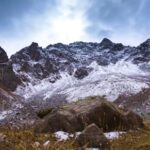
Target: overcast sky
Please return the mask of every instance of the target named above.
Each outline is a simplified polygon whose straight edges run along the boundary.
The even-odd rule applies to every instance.
[[[34,41],[40,43],[38,44],[44,47],[51,43],[58,43],[56,42],[68,43],[76,41],[89,41],[100,42],[105,36],[115,42],[121,42],[127,45],[137,45],[145,40],[150,37],[150,0],[0,0],[0,45],[8,52],[9,56]]]

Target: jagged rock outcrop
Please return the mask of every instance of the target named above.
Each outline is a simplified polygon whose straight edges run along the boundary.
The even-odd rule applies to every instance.
[[[109,141],[105,136],[103,132],[94,124],[90,124],[92,125],[87,126],[81,133],[77,138],[76,140],[79,145],[80,146],[82,147],[86,145],[89,148],[100,148],[102,150],[110,150],[110,145]]]
[[[68,104],[64,106],[57,109],[52,110],[37,126],[35,130],[35,131],[42,132],[53,132],[62,130],[68,132],[74,132],[81,131],[86,127],[91,124],[94,123],[100,128],[104,131],[125,130],[135,129],[144,127],[143,126],[143,121],[140,116],[132,112],[124,112],[117,107],[117,106],[112,103],[107,101],[103,98],[99,97],[90,97],[88,98],[74,103]]]
[[[4,63],[8,62],[8,57],[6,53],[3,48],[0,47],[0,63]]]
[[[0,49],[0,85],[6,89],[9,90],[14,91],[16,89],[17,85],[21,83],[21,82],[17,76],[15,74],[13,70],[12,65],[9,61],[8,57],[5,51],[1,48]]]
[[[17,90],[16,89],[19,84],[21,84],[21,82],[19,78],[17,77],[13,71],[13,69],[11,65],[12,64],[7,63],[9,64],[0,64],[0,84],[5,88],[11,91]]]

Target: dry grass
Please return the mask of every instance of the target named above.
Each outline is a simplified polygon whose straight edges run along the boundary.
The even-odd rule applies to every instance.
[[[55,135],[49,134],[36,134],[31,130],[12,130],[14,131],[7,129],[3,129],[3,131],[1,131],[0,140],[0,150],[78,150],[78,148],[75,143],[74,140],[71,139],[66,141],[57,141],[57,139],[53,136]],[[48,146],[44,147],[43,145],[46,141],[50,141],[50,143]],[[37,142],[41,144],[38,146],[34,143]],[[4,138],[3,136],[4,134]]]
[[[74,138],[64,141],[61,142],[56,139],[53,134],[36,134],[31,130],[14,130],[4,129],[0,129],[0,150],[80,150],[80,149],[74,141]],[[111,141],[111,150],[150,150],[150,120],[148,121],[149,120],[145,121],[145,128],[141,130],[141,129],[137,131],[131,131],[126,134],[124,134],[121,138],[114,140]],[[49,146],[45,147],[45,149],[43,145],[46,141],[50,141],[50,142]],[[33,144],[36,142],[40,143],[40,146],[37,147]]]
[[[145,128],[141,130],[128,132],[129,133],[125,134],[120,138],[116,140],[113,140],[111,143],[112,150],[150,150],[150,120],[146,120],[148,121],[145,121]]]

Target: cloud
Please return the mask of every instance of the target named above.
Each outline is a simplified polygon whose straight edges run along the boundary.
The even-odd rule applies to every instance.
[[[59,42],[68,43],[73,42],[79,40],[88,40],[88,35],[86,31],[86,29],[88,25],[88,20],[85,19],[86,0],[81,1],[79,0],[67,1],[69,0],[57,0],[57,4],[56,6],[52,8],[51,5],[47,6],[47,7],[44,13],[40,14],[28,13],[20,19],[21,18],[17,19],[15,17],[12,21],[13,27],[13,36],[8,33],[8,34],[2,37],[0,37],[0,42],[3,43],[4,48],[8,49],[9,55],[10,55],[14,53],[14,51],[18,50],[26,45],[28,45],[33,41],[38,42],[41,46],[46,46],[51,43],[55,43]]]
[[[115,42],[121,42],[127,45],[137,45],[148,37],[150,33],[149,28],[150,24],[149,17],[150,11],[149,9],[150,1],[146,0],[81,0],[45,0],[44,3],[39,0],[32,0],[32,3],[29,3],[29,0],[26,1],[26,4],[22,3],[18,0],[14,0],[19,2],[13,7],[15,7],[18,3],[20,7],[18,12],[17,8],[13,9],[11,17],[9,18],[7,12],[5,15],[8,19],[4,19],[3,24],[0,24],[0,45],[4,47],[10,55],[14,53],[18,50],[28,45],[33,41],[37,42],[44,47],[51,43],[58,43],[56,42],[68,43],[76,41],[89,41],[100,42],[101,39],[105,37],[109,38]],[[19,16],[16,14],[20,12]],[[7,21],[9,20],[9,24]]]
[[[111,38],[113,41],[118,42],[123,42],[124,44],[137,45],[148,37],[149,33],[148,28],[150,24],[149,20],[148,19],[150,12],[149,8],[150,1],[146,0],[93,0],[95,1],[91,1],[89,9],[87,11],[87,17],[89,21],[91,24],[87,30],[89,32],[90,32],[93,37],[94,38],[98,37],[97,38],[101,39],[105,36]]]

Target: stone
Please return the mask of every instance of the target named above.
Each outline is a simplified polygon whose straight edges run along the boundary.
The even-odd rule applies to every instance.
[[[47,115],[44,117],[43,115],[43,120],[39,121],[36,126],[35,128],[35,132],[46,132],[44,133],[51,132],[63,131],[67,132],[72,133],[81,131],[91,124],[94,123],[100,128],[104,131],[108,132],[111,131],[117,131],[115,130],[122,131],[126,131],[126,130],[142,128],[143,126],[143,122],[142,118],[138,115],[132,112],[128,113],[120,109],[114,104],[110,102],[108,102],[105,98],[99,97],[89,97],[87,98],[73,103],[67,104],[59,108],[55,109],[52,111]]]
[[[38,142],[34,142],[32,145],[32,147],[37,149],[38,148],[40,147],[40,143]]]
[[[6,140],[6,135],[2,133],[0,133],[0,142],[5,142]]]
[[[87,126],[81,133],[77,138],[76,140],[80,147],[82,147],[86,145],[89,148],[100,148],[102,150],[110,150],[110,144],[108,140],[105,136],[103,132],[94,124],[90,124],[92,125]]]
[[[48,148],[50,144],[50,143],[49,139],[48,141],[46,141],[43,145],[44,148]]]

